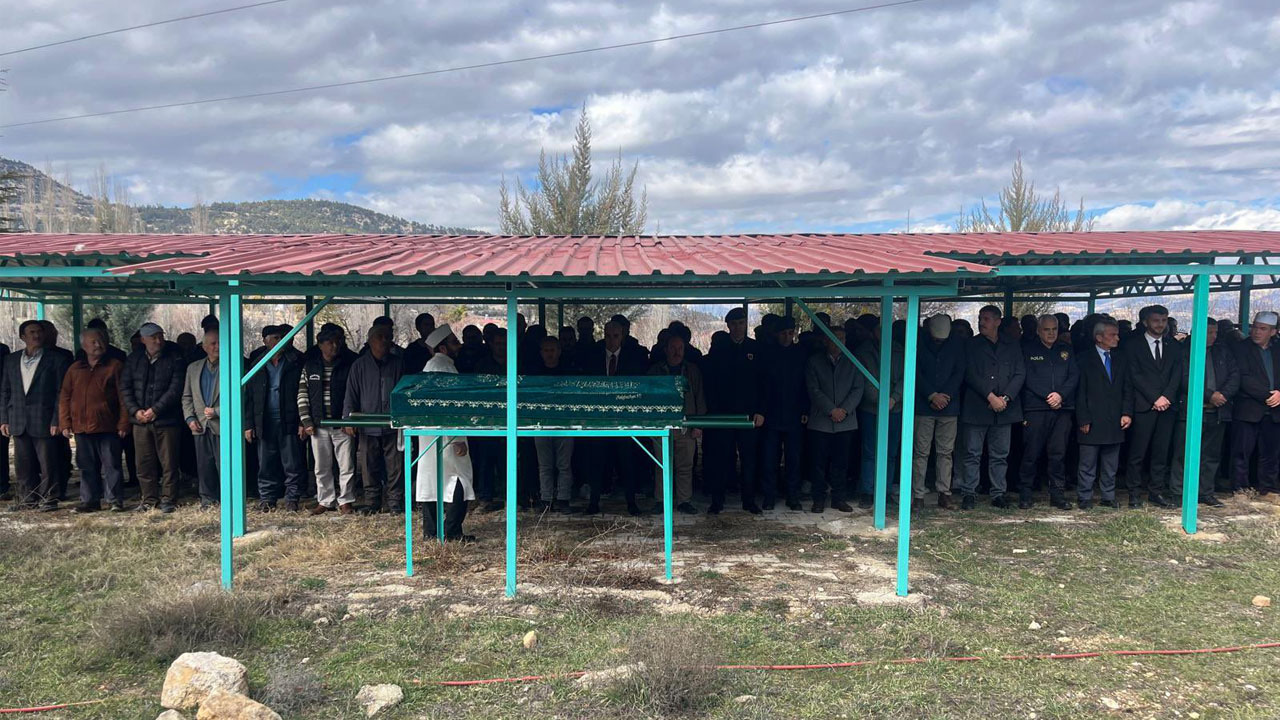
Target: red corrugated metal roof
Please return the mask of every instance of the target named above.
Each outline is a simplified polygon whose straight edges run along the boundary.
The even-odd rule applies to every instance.
[[[1103,253],[1155,255],[1166,253],[1219,254],[1280,254],[1280,232],[1222,231],[1176,232],[1136,232],[960,234],[828,234],[606,237],[574,236],[240,235],[120,235],[98,234],[48,235],[0,235],[0,257],[77,256],[109,256],[130,261],[120,272],[140,271],[194,274],[327,274],[533,277],[649,275],[852,274],[987,272],[987,266],[943,257],[947,254],[1034,257]]]

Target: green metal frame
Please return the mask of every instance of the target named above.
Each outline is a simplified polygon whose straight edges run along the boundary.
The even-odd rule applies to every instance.
[[[234,277],[137,272],[104,264],[137,261],[123,256],[97,257],[95,265],[53,265],[54,259],[0,259],[0,283],[9,291],[27,293],[43,319],[45,303],[81,305],[85,303],[203,303],[215,297],[222,319],[224,356],[219,369],[222,408],[241,408],[242,386],[263,361],[247,372],[236,359],[243,347],[242,309],[248,295],[299,297],[311,296],[382,297],[387,311],[393,298],[421,298],[421,302],[476,299],[506,303],[508,327],[516,327],[517,295],[526,302],[577,301],[644,300],[661,303],[688,301],[791,301],[813,317],[799,297],[839,301],[880,297],[885,323],[881,375],[871,381],[888,387],[892,360],[891,308],[895,297],[906,299],[908,328],[918,328],[920,299],[1012,291],[1016,280],[1021,291],[1088,304],[1092,311],[1098,299],[1170,290],[1171,282],[1113,283],[1106,280],[1173,278],[1181,292],[1193,286],[1192,354],[1189,371],[1192,397],[1202,393],[1204,378],[1204,325],[1211,291],[1239,291],[1242,324],[1247,324],[1251,289],[1263,287],[1254,278],[1269,278],[1270,286],[1280,284],[1280,269],[1264,257],[1239,256],[1240,264],[1218,264],[1211,256],[1163,256],[1160,263],[1134,262],[1144,256],[1109,256],[1062,258],[1060,263],[1031,257],[1032,264],[1008,264],[1004,258],[960,258],[989,264],[989,271],[872,275],[649,276],[528,278],[403,276],[243,275]],[[239,411],[223,414],[221,511],[222,585],[230,589],[234,578],[233,538],[245,533],[245,509],[243,419]],[[913,443],[916,334],[910,331],[904,346],[904,394],[902,417],[897,592],[907,593],[910,542],[911,454]],[[508,440],[507,595],[514,595],[516,584],[516,438],[566,433],[557,430],[521,429],[516,425],[516,343],[508,343],[507,423],[505,429],[453,431],[470,436],[502,436]],[[1182,529],[1196,533],[1202,416],[1197,412],[1187,413]],[[876,527],[884,526],[883,500],[887,490],[887,415],[882,405],[877,431]],[[666,503],[671,499],[670,437],[664,433],[662,462]],[[666,524],[668,577],[671,564],[671,518],[668,506]],[[309,325],[322,305],[307,304],[307,317],[299,326]],[[1065,292],[1088,293],[1078,297],[1059,294]],[[620,435],[636,435],[636,431],[615,431]]]

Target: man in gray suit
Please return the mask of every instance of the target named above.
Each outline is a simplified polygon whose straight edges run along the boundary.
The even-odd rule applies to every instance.
[[[45,350],[43,331],[39,321],[27,320],[20,325],[19,334],[25,346],[23,351],[10,354],[5,360],[3,368],[4,381],[0,383],[0,434],[12,439],[15,453],[15,463],[20,491],[17,502],[10,510],[33,509],[51,511],[57,508],[59,493],[58,485],[62,460],[56,438],[60,437],[58,402],[61,384],[69,363],[63,354]]]
[[[831,328],[841,345],[835,343],[828,337],[824,339],[825,351],[811,356],[806,367],[806,387],[809,399],[807,418],[811,464],[812,512],[820,513],[824,510],[828,485],[830,490],[831,507],[842,512],[852,512],[853,508],[846,501],[846,478],[848,474],[848,458],[854,430],[858,427],[856,411],[864,392],[863,376],[841,350],[846,334],[841,326]]]
[[[216,326],[205,331],[201,347],[207,355],[189,364],[186,370],[182,403],[184,418],[193,436],[196,456],[196,466],[201,510],[208,509],[220,502],[220,477],[219,368],[219,332]]]

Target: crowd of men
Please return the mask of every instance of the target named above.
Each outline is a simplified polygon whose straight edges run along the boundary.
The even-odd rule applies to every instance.
[[[807,494],[812,512],[871,507],[877,463],[879,414],[888,407],[889,462],[898,460],[903,403],[915,404],[914,446],[901,453],[912,466],[912,498],[921,501],[932,486],[941,508],[972,509],[983,490],[996,508],[1031,507],[1041,486],[1058,509],[1099,505],[1115,507],[1121,478],[1130,508],[1180,502],[1187,410],[1203,411],[1199,501],[1218,507],[1216,481],[1230,494],[1255,486],[1260,495],[1280,490],[1280,367],[1276,313],[1260,312],[1244,337],[1227,321],[1208,321],[1204,396],[1188,399],[1190,344],[1161,305],[1142,308],[1137,329],[1098,313],[1070,323],[1065,313],[1006,318],[995,305],[981,308],[976,325],[939,313],[920,326],[914,398],[903,398],[903,320],[893,323],[888,387],[877,382],[882,364],[880,318],[867,314],[838,324],[822,313],[805,333],[790,318],[767,314],[751,334],[744,308],[731,309],[705,352],[693,345],[690,328],[676,320],[649,347],[631,335],[628,319],[615,314],[599,336],[588,316],[554,334],[521,318],[514,334],[520,374],[616,376],[662,374],[686,377],[685,416],[730,415],[752,419],[748,429],[673,430],[674,502],[681,513],[696,514],[695,488],[710,498],[706,513],[721,513],[729,493],[737,493],[745,510],[757,514],[782,502],[796,511]],[[53,323],[31,320],[20,325],[21,349],[0,348],[0,452],[13,446],[16,481],[11,488],[8,462],[1,463],[0,494],[15,509],[55,510],[66,495],[73,454],[81,477],[78,513],[125,510],[124,468],[139,487],[137,511],[173,512],[182,494],[194,494],[205,509],[220,500],[219,332],[216,317],[207,316],[200,337],[184,333],[174,343],[155,322],[141,325],[128,352],[112,344],[104,322],[93,319],[82,332],[77,353],[61,347]],[[354,350],[341,326],[325,323],[305,352],[288,343],[245,386],[243,414],[250,483],[259,510],[307,511],[312,514],[404,512],[404,455],[389,427],[341,425],[354,413],[387,414],[392,389],[403,375],[423,372],[506,373],[508,329],[467,325],[460,338],[425,312],[415,319],[416,341],[396,346],[391,318],[378,317]],[[599,514],[602,497],[618,493],[633,516],[652,511],[639,503],[662,492],[652,460],[630,439],[536,437],[519,439],[516,496],[522,508]],[[503,437],[444,438],[445,509],[437,507],[435,462],[418,462],[413,499],[424,504],[424,534],[436,535],[435,513],[444,511],[446,539],[471,540],[461,529],[470,501],[487,512],[503,508],[507,455]],[[240,360],[247,368],[283,341],[289,325],[264,326],[261,345]]]

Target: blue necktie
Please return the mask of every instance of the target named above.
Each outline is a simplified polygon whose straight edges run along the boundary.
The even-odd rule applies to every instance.
[[[1110,351],[1104,351],[1104,365],[1109,381],[1113,381],[1113,369],[1111,355]]]

